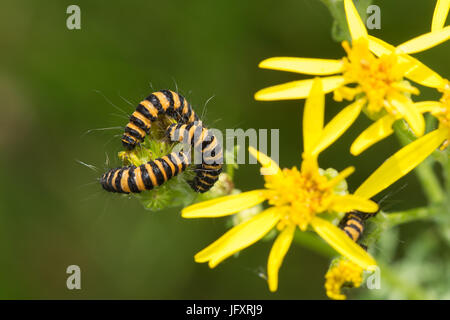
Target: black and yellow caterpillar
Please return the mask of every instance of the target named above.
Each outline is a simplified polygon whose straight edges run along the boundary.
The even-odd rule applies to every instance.
[[[357,211],[353,211],[346,213],[339,223],[339,228],[341,229],[355,242],[359,240],[364,230],[365,226],[365,221],[370,217],[374,216],[374,214]]]
[[[191,106],[183,96],[170,90],[160,90],[149,95],[146,99],[139,103],[136,109],[131,116],[128,123],[125,128],[125,131],[122,137],[122,144],[127,150],[131,150],[135,148],[137,144],[143,142],[145,137],[149,132],[152,122],[156,121],[160,115],[166,115],[173,118],[180,123],[192,123],[199,120]]]
[[[192,146],[195,152],[201,152],[201,164],[198,164],[195,168],[196,175],[193,180],[188,183],[195,192],[203,193],[209,190],[216,182],[222,170],[223,162],[223,152],[222,147],[216,136],[210,132],[207,128],[203,127],[201,123],[197,123],[179,124],[173,124],[168,127],[166,133],[167,137],[173,142],[181,142]]]
[[[100,182],[104,189],[110,192],[125,193],[138,193],[145,190],[151,190],[155,187],[159,186],[171,178],[183,172],[189,164],[189,158],[182,152],[173,152],[168,155],[148,162],[137,167],[132,165],[109,170],[101,177]]]

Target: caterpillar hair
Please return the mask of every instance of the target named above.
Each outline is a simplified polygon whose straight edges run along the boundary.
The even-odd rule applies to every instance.
[[[168,180],[184,171],[189,163],[188,157],[182,152],[173,152],[168,155],[148,162],[137,167],[135,166],[128,166],[112,169],[103,174],[100,180],[101,184],[106,191],[129,194],[127,193],[139,193],[145,190],[152,190],[153,188],[161,185]]]
[[[122,145],[128,150],[135,149],[136,145],[143,142],[146,135],[149,133],[152,122],[156,121],[160,115],[166,115],[174,119],[180,123],[192,123],[199,120],[191,106],[183,96],[170,90],[160,90],[149,95],[146,99],[139,103],[136,109],[130,117],[129,122],[125,127],[125,131],[122,137]]]
[[[191,123],[189,124],[173,124],[168,127],[166,133],[167,137],[173,142],[181,142],[190,145],[194,148],[194,151],[201,152],[202,163],[197,165],[195,169],[196,175],[193,180],[188,183],[195,192],[203,193],[209,190],[217,181],[222,170],[223,160],[223,152],[222,147],[215,135],[200,123]]]
[[[370,217],[374,216],[374,214],[357,211],[353,211],[346,213],[339,223],[339,228],[341,229],[355,242],[359,240],[364,230],[365,225],[365,221]]]

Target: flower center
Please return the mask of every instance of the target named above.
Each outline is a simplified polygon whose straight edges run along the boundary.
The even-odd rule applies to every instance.
[[[325,277],[326,278],[325,287],[327,295],[332,299],[342,300],[347,298],[345,295],[340,292],[343,286],[347,285],[351,287],[360,287],[362,281],[362,277],[363,269],[355,264],[347,260],[340,260],[337,264],[331,267],[327,273]]]
[[[335,91],[335,99],[340,102],[342,99],[353,100],[357,94],[364,94],[368,100],[367,111],[370,117],[378,117],[387,112],[394,114],[397,112],[385,101],[389,101],[389,96],[394,93],[401,93],[418,94],[419,92],[417,88],[411,86],[407,81],[403,80],[406,70],[404,66],[398,62],[398,56],[394,53],[377,57],[369,51],[367,40],[357,40],[352,42],[352,48],[346,40],[342,44],[348,56],[343,58],[344,68],[343,74],[346,84],[356,84],[352,87],[344,86]]]
[[[295,166],[291,169],[284,169],[277,175],[265,176],[268,202],[272,205],[283,209],[285,215],[281,220],[280,228],[287,224],[293,224],[298,225],[301,230],[306,230],[307,226],[317,213],[321,213],[327,210],[333,193],[333,189],[325,185],[328,180],[326,176],[320,174],[318,168],[315,170],[305,170],[299,171]]]

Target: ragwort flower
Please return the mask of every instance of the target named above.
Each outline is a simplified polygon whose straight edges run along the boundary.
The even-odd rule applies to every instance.
[[[447,40],[450,36],[450,27],[441,28],[435,27],[435,31],[422,35],[395,47],[369,35],[351,0],[345,0],[345,11],[352,39],[352,45],[344,41],[343,46],[348,56],[340,60],[285,57],[270,58],[261,62],[259,66],[265,68],[313,75],[328,76],[323,78],[324,89],[326,93],[333,92],[335,100],[365,101],[363,111],[376,122],[360,135],[358,142],[351,147],[351,153],[357,155],[370,146],[385,137],[385,131],[389,131],[393,122],[399,119],[405,119],[416,136],[424,135],[425,125],[423,116],[413,103],[409,95],[418,95],[420,91],[409,83],[406,78],[425,86],[436,88],[442,87],[444,80],[436,73],[407,54],[423,51],[435,46]],[[308,96],[313,80],[309,79],[291,82],[262,89],[255,94],[255,99],[262,100],[302,99]],[[438,3],[435,14],[436,20],[435,25],[442,25],[444,5]]]
[[[387,161],[378,169],[352,194],[343,194],[334,188],[354,171],[353,166],[346,169],[333,178],[328,179],[319,167],[317,159],[320,153],[335,141],[350,125],[358,115],[363,104],[360,100],[352,104],[344,109],[324,127],[324,95],[320,79],[315,81],[305,105],[303,124],[304,153],[301,168],[280,169],[277,163],[264,154],[250,147],[250,151],[260,162],[265,181],[265,188],[224,197],[192,205],[182,210],[182,217],[187,218],[216,217],[227,216],[267,201],[270,207],[246,221],[234,227],[213,243],[195,255],[196,262],[208,262],[212,269],[225,259],[258,241],[275,227],[280,231],[270,251],[267,268],[269,289],[276,292],[278,285],[278,271],[294,237],[297,228],[302,231],[313,230],[339,253],[363,269],[371,270],[376,263],[374,259],[340,229],[329,221],[329,216],[341,212],[356,210],[367,212],[376,212],[379,208],[370,198],[403,176],[406,171],[402,169],[405,161],[408,166],[409,159],[398,159]]]

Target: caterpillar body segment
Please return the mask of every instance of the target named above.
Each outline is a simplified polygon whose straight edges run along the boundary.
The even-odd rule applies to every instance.
[[[193,180],[189,183],[192,189],[197,192],[203,193],[209,190],[217,181],[222,170],[222,164],[217,164],[215,165],[198,165],[195,170],[197,173]]]
[[[169,139],[174,142],[181,142],[192,146],[194,151],[201,152],[201,164],[198,164],[195,168],[196,175],[193,180],[188,183],[195,192],[203,193],[209,190],[216,182],[222,170],[223,162],[223,151],[219,141],[208,129],[197,123],[181,124],[171,124],[167,129],[166,134]]]
[[[139,103],[136,109],[130,117],[129,121],[125,128],[125,131],[122,137],[122,145],[128,150],[135,149],[136,145],[143,142],[145,138],[149,133],[152,122],[156,121],[160,115],[166,115],[174,119],[180,123],[192,123],[199,120],[191,106],[183,96],[170,90],[162,90],[150,94],[146,99]]]
[[[189,164],[189,158],[182,152],[173,152],[168,155],[148,162],[137,167],[132,165],[109,170],[101,177],[100,182],[103,187],[106,191],[120,193],[139,193],[146,190],[152,190],[153,188],[161,185],[168,180],[184,171]]]
[[[339,228],[341,229],[355,242],[359,240],[364,230],[365,226],[365,222],[369,217],[373,216],[373,214],[356,211],[352,211],[347,213],[346,213],[342,219],[339,224]]]

